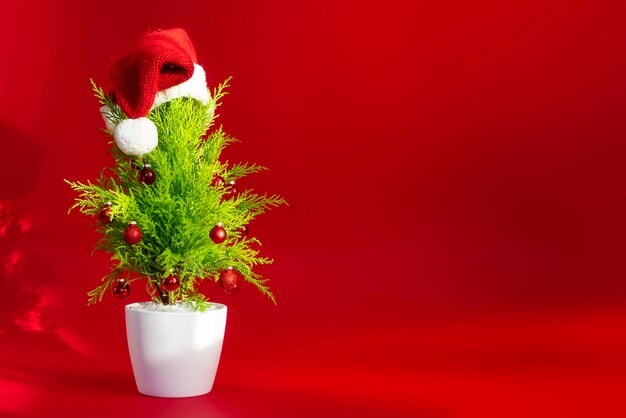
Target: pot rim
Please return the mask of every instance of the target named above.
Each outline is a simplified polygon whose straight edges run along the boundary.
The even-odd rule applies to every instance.
[[[151,301],[147,301],[145,302],[136,302],[129,304],[125,305],[125,311],[128,312],[130,311],[144,314],[148,314],[171,315],[171,314],[178,315],[201,315],[208,314],[211,312],[219,311],[228,307],[222,303],[208,302],[214,308],[208,308],[205,312],[197,311],[161,311],[147,310],[142,308],[142,305],[153,304],[155,303]]]

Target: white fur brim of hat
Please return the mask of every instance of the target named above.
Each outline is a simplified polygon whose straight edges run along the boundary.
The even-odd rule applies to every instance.
[[[158,133],[156,127],[152,121],[145,117],[134,119],[126,119],[121,121],[116,125],[110,119],[111,109],[106,106],[102,106],[100,110],[108,131],[112,133],[116,143],[122,152],[127,155],[134,156],[141,156],[150,152],[155,149],[158,144]],[[194,71],[191,78],[180,84],[158,92],[155,97],[151,110],[165,103],[177,98],[184,97],[188,97],[197,100],[205,106],[211,98],[206,81],[206,74],[203,68],[199,64],[194,64]]]

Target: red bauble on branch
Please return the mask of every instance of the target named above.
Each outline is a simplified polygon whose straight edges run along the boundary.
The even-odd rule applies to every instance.
[[[169,292],[172,292],[177,290],[180,286],[180,279],[176,276],[174,274],[170,274],[169,276],[163,279],[162,284],[162,288]]]
[[[154,182],[156,178],[156,174],[154,170],[152,169],[150,164],[144,164],[142,169],[139,171],[138,176],[138,181],[139,181],[147,185],[152,185]]]
[[[141,241],[142,237],[142,233],[140,229],[137,225],[135,221],[131,221],[125,229],[123,233],[123,238],[126,243],[130,245],[134,245]]]
[[[225,229],[223,228],[221,223],[217,223],[211,230],[209,235],[213,242],[217,244],[224,242],[227,236]]]
[[[247,236],[249,232],[249,228],[248,225],[245,225],[240,228],[240,232],[242,236]]]
[[[124,299],[128,297],[130,293],[130,287],[128,283],[126,283],[124,279],[119,279],[115,286],[113,287],[112,291],[114,296],[119,299]]]
[[[100,211],[99,214],[99,218],[101,222],[105,224],[109,224],[113,221],[111,215],[111,210],[110,208],[112,204],[111,202],[106,202],[104,206]]]
[[[224,195],[224,199],[229,199],[233,198],[234,199],[236,198],[238,194],[238,190],[236,186],[236,182],[234,180],[228,182],[228,190],[226,194]]]
[[[217,187],[224,184],[225,182],[223,178],[215,173],[214,174],[211,184],[213,187]]]
[[[239,272],[232,267],[229,267],[228,269],[221,271],[218,281],[219,284],[225,292],[230,295],[236,295],[239,291]]]

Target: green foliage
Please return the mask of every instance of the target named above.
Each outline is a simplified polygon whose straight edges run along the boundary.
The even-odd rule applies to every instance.
[[[96,225],[101,237],[95,248],[111,254],[112,267],[99,286],[89,292],[89,304],[101,301],[105,293],[122,277],[129,283],[142,279],[129,279],[128,272],[135,272],[147,280],[147,289],[154,301],[163,303],[188,302],[200,310],[207,309],[206,297],[197,291],[200,281],[206,279],[217,280],[220,271],[231,266],[238,270],[246,281],[256,286],[260,292],[275,302],[266,280],[253,271],[253,266],[272,263],[271,259],[260,257],[257,249],[259,240],[241,235],[240,229],[270,208],[285,204],[284,199],[276,195],[258,195],[249,190],[244,191],[235,198],[227,198],[228,189],[227,185],[211,186],[214,175],[220,175],[228,182],[265,169],[254,164],[242,163],[231,165],[218,161],[222,150],[236,140],[224,133],[221,127],[214,129],[203,139],[213,124],[215,112],[228,84],[227,80],[216,89],[210,102],[205,106],[190,98],[178,98],[164,104],[151,111],[148,116],[156,125],[159,138],[158,148],[141,158],[126,156],[113,144],[114,167],[103,170],[96,182],[67,182],[79,195],[70,210],[77,209],[85,215],[97,217],[105,202],[112,202],[111,211],[112,223]],[[92,82],[94,92],[101,104],[110,108],[106,116],[115,124],[125,118],[124,113]],[[128,245],[121,236],[129,221],[136,221],[143,234],[142,240],[136,245]],[[156,182],[149,186],[138,182],[136,166],[148,162],[157,174]],[[181,279],[181,287],[171,295],[161,288],[161,280],[172,272]],[[209,237],[209,232],[220,221],[229,236],[223,244],[215,244]]]

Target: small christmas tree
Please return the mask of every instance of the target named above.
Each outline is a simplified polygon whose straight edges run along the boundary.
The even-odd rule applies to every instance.
[[[131,283],[146,279],[148,293],[156,303],[171,304],[185,302],[202,311],[207,306],[206,297],[198,292],[198,284],[204,279],[217,280],[227,294],[236,294],[242,280],[253,284],[265,295],[276,302],[265,280],[253,270],[255,265],[272,263],[271,259],[260,257],[255,247],[261,242],[247,233],[250,222],[268,209],[285,203],[281,197],[255,194],[250,190],[240,190],[236,181],[247,175],[264,170],[261,166],[246,163],[230,164],[219,159],[224,147],[236,140],[214,126],[215,113],[228,85],[228,79],[210,94],[207,88],[204,72],[198,64],[193,46],[182,28],[147,33],[131,51],[113,64],[109,73],[114,85],[113,94],[107,94],[91,81],[113,144],[114,167],[105,169],[94,183],[68,182],[80,195],[70,210],[77,208],[84,214],[95,217],[102,236],[95,249],[111,253],[112,267],[99,286],[89,292],[89,304],[101,301],[108,288],[120,299],[128,296]]]

